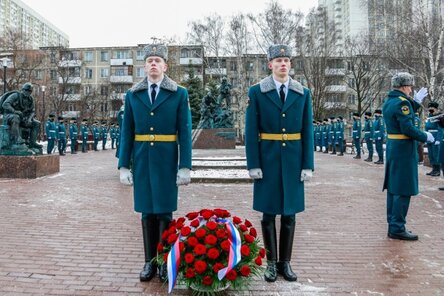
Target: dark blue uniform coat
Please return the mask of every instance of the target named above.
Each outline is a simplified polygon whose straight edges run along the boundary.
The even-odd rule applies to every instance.
[[[249,103],[246,113],[246,152],[248,169],[261,168],[263,173],[263,179],[254,181],[254,195],[253,208],[258,211],[269,214],[291,215],[305,210],[304,199],[304,183],[300,181],[301,169],[314,169],[313,135],[312,120],[312,101],[310,91],[298,82],[290,79],[287,96],[284,106],[280,101],[273,78],[269,76],[256,85],[252,86],[249,91]],[[287,134],[296,133],[301,133],[301,140],[286,141],[268,140],[259,140],[259,133]]]
[[[137,84],[127,92],[126,96],[120,147],[119,167],[129,168],[131,157],[133,156],[134,202],[134,207],[137,212],[157,214],[173,212],[177,209],[177,202],[178,188],[176,184],[176,177],[178,168],[191,168],[191,114],[189,106],[187,89],[179,86],[166,75],[160,85],[160,90],[153,105],[151,104],[148,94],[148,83],[146,78]],[[152,134],[165,135],[177,135],[177,142],[161,142],[135,141],[135,134],[144,135]]]
[[[415,113],[420,106],[410,98],[400,91],[394,90],[389,92],[383,107],[383,115],[385,122],[387,135],[385,176],[383,189],[387,189],[389,193],[396,195],[409,196],[418,194],[418,166],[417,141],[425,142],[428,136],[414,125]],[[411,139],[390,139],[390,134],[405,135]]]

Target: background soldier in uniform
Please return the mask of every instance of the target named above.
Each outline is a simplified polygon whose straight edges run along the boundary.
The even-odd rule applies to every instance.
[[[88,142],[87,144],[88,139],[89,129],[88,125],[88,121],[86,118],[82,120],[81,128],[82,142],[82,153],[86,153],[88,150]]]
[[[426,120],[425,125],[425,130],[431,133],[436,139],[435,143],[428,143],[427,146],[429,160],[433,170],[425,174],[427,175],[434,176],[440,176],[440,164],[438,159],[439,153],[440,148],[439,147],[440,142],[443,136],[440,130],[439,125],[439,121]],[[439,115],[438,106],[440,105],[436,102],[430,102],[428,105],[429,117]]]
[[[264,244],[267,250],[267,266],[264,277],[266,281],[273,282],[277,279],[277,273],[281,274],[286,281],[296,281],[297,277],[290,265],[295,227],[295,214],[301,212],[305,209],[304,200],[304,181],[311,179],[314,166],[313,132],[312,125],[312,101],[310,91],[299,83],[288,76],[291,68],[291,48],[286,45],[271,45],[268,50],[268,67],[273,74],[265,78],[258,84],[249,88],[249,103],[246,113],[246,146],[247,166],[250,177],[254,179],[254,192],[253,209],[263,213],[263,217],[261,222]],[[275,222],[276,215],[281,215],[279,255]]]
[[[385,129],[383,120],[382,115],[382,111],[381,109],[377,109],[374,113],[373,133],[374,135],[375,145],[378,156],[378,160],[373,163],[378,164],[384,164],[384,157],[383,144],[385,136]]]
[[[106,145],[108,134],[108,129],[106,123],[106,121],[102,122],[101,130],[100,131],[102,139],[102,150],[106,150]]]
[[[372,113],[370,112],[365,112],[365,116],[364,114],[365,119],[364,134],[364,139],[366,142],[366,144],[368,152],[368,158],[363,161],[369,162],[372,162],[373,158],[373,126],[371,116],[372,118]]]
[[[157,255],[157,245],[163,232],[167,229],[172,218],[172,212],[177,211],[178,185],[186,185],[190,182],[191,156],[191,114],[187,90],[176,83],[164,74],[167,69],[167,47],[163,45],[149,45],[144,48],[145,70],[147,77],[131,88],[126,95],[123,122],[121,133],[120,154],[119,160],[120,180],[124,185],[131,185],[133,181],[133,176],[129,169],[131,160],[134,177],[134,210],[142,214],[142,225],[145,259],[145,264],[140,274],[140,281],[149,281],[156,275],[156,264],[151,260]],[[166,281],[168,276],[165,263],[159,267],[159,276],[162,281]]]
[[[387,189],[387,211],[388,235],[390,238],[403,240],[417,240],[418,236],[407,230],[405,226],[411,195],[418,195],[418,161],[416,141],[426,142],[434,142],[434,138],[432,134],[428,132],[424,132],[414,126],[414,113],[420,106],[427,92],[422,89],[417,93],[413,99],[409,96],[412,92],[414,81],[412,74],[402,72],[392,76],[392,86],[393,90],[389,92],[387,97],[383,106],[383,112],[387,133],[387,141],[385,175],[383,189]]]
[[[354,114],[353,112],[353,122],[352,133],[353,141],[356,151],[356,156],[352,158],[357,159],[361,159],[361,146],[360,142],[361,138],[361,119],[359,113],[355,112]]]
[[[78,132],[77,126],[76,119],[74,116],[72,119],[71,117],[69,129],[71,144],[71,154],[76,154],[76,148]]]
[[[92,130],[93,140],[93,149],[94,151],[98,151],[98,143],[100,139],[100,131],[98,125],[99,124],[98,121],[95,121],[93,124]]]
[[[56,135],[56,126],[54,122],[55,116],[55,115],[51,113],[48,118],[47,123],[46,121],[45,131],[47,139],[47,154],[52,154],[57,136]]]
[[[58,146],[57,146],[59,154],[62,156],[66,155],[65,154],[66,144],[66,128],[64,122],[64,118],[61,116],[59,116],[57,126],[56,124],[57,138]]]

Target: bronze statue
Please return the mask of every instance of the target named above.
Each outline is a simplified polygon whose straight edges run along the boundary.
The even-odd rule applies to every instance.
[[[16,154],[41,154],[42,145],[37,144],[36,141],[40,125],[39,121],[35,119],[35,106],[34,99],[31,94],[32,94],[33,87],[31,83],[25,83],[22,87],[21,91],[13,91],[5,93],[0,99],[0,111],[3,116],[3,125],[9,129],[9,140],[6,147],[12,150],[20,151],[21,152]]]

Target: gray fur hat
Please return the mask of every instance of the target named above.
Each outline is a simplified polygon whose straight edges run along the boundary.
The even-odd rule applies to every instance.
[[[268,49],[267,55],[268,61],[270,61],[278,57],[286,57],[291,58],[292,56],[292,49],[290,46],[282,44],[272,44]]]
[[[162,44],[152,44],[144,47],[143,49],[145,53],[144,56],[144,60],[149,57],[152,56],[157,56],[163,58],[166,62],[168,59],[168,47]]]
[[[412,75],[407,72],[399,72],[394,75],[391,80],[392,88],[399,88],[403,86],[414,86],[414,79],[413,75]]]

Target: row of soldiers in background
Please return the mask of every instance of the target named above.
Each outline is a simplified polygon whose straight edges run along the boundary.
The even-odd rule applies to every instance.
[[[444,128],[440,124],[440,120],[434,119],[432,117],[440,116],[439,105],[437,102],[430,102],[428,105],[428,117],[425,122],[424,126],[424,130],[431,133],[435,139],[435,143],[427,143],[428,158],[432,167],[432,171],[428,172],[427,175],[434,176],[440,176],[440,170],[441,166],[444,174],[444,144],[442,144],[444,137]],[[417,116],[417,122],[414,123],[420,128],[421,124],[420,123],[419,116]],[[419,154],[421,162],[421,157],[422,147],[421,145]]]
[[[99,141],[102,141],[102,149],[106,151],[106,145],[109,133],[111,141],[111,148],[113,149],[118,148],[120,136],[119,124],[111,124],[109,129],[106,122],[102,122],[100,127],[98,121],[94,122],[90,128],[88,125],[88,119],[83,119],[79,128],[77,127],[77,118],[71,118],[69,124],[69,135],[68,135],[63,116],[59,116],[57,122],[55,122],[55,114],[50,114],[45,126],[45,132],[48,144],[47,147],[47,154],[52,154],[55,150],[55,144],[57,143],[58,152],[61,156],[65,155],[68,138],[70,139],[70,146],[71,154],[77,154],[77,142],[80,135],[82,152],[85,153],[88,151],[88,138],[90,133],[92,135],[93,143],[93,150],[98,152],[98,147]]]
[[[345,142],[344,133],[344,121],[342,116],[336,117],[331,117],[322,121],[314,121],[314,136],[315,150],[319,152],[327,153],[331,150],[331,154],[336,154],[343,157],[345,149],[344,140]]]

